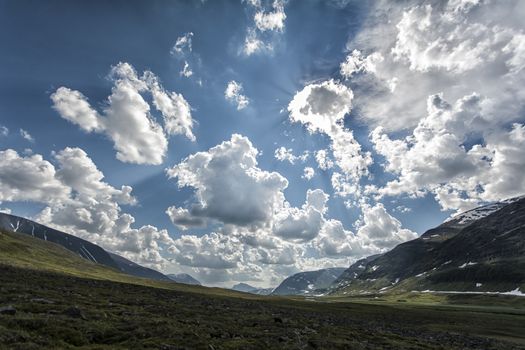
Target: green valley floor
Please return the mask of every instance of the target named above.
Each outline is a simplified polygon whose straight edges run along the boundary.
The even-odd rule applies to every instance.
[[[82,278],[58,273],[4,265],[0,265],[0,348],[5,349],[206,349],[460,349],[525,349],[525,310],[520,306],[501,306],[508,297],[498,297],[499,305],[487,308],[465,304],[440,306],[421,303],[397,303],[385,301],[343,301],[335,299],[302,300],[289,298],[259,297],[237,293],[217,295],[203,288],[195,291],[174,290],[112,281]]]

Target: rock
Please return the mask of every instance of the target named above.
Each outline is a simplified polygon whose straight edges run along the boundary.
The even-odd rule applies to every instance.
[[[277,323],[281,323],[282,325],[283,321],[282,318],[278,317],[274,317],[274,322]]]
[[[10,306],[1,307],[0,310],[0,314],[7,315],[14,315],[16,314],[16,310],[13,306],[9,305]]]
[[[30,301],[34,303],[49,304],[55,304],[55,302],[53,301],[42,298],[34,298],[30,300]]]
[[[79,308],[75,307],[70,307],[64,311],[63,314],[70,317],[75,318],[80,318],[84,320],[86,320],[86,318],[82,311]]]

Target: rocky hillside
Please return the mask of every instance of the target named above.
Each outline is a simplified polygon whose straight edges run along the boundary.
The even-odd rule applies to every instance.
[[[344,268],[329,268],[315,271],[301,272],[293,275],[285,279],[272,293],[274,295],[312,295],[321,293],[333,283],[346,269]]]
[[[359,294],[381,292],[434,291],[502,292],[511,291],[525,291],[525,224],[525,197],[478,208],[460,215],[425,233],[419,238],[399,245],[390,251],[378,257],[355,264],[345,272],[344,277],[337,280],[331,288],[333,294]]]

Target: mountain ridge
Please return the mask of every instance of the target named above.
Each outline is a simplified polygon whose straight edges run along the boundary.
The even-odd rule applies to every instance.
[[[418,291],[429,290],[437,291],[442,290],[491,292],[506,291],[523,288],[525,281],[525,197],[499,202],[497,209],[489,205],[490,210],[486,210],[487,206],[480,207],[466,213],[483,213],[487,215],[468,215],[468,221],[461,215],[427,231],[416,239],[400,244],[382,255],[366,263],[363,270],[352,278],[340,279],[330,287],[330,294],[352,294]]]

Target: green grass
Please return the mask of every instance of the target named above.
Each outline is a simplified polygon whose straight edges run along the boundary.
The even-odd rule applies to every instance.
[[[0,306],[12,305],[17,311],[15,315],[0,315],[0,349],[262,349],[525,349],[525,314],[516,298],[487,299],[456,296],[399,294],[395,296],[322,298],[316,299],[253,296],[221,289],[190,286],[138,279],[78,258],[59,246],[17,234],[0,234]]]
[[[251,295],[234,291],[217,288],[210,288],[199,286],[194,286],[172,282],[159,281],[127,275],[111,268],[81,258],[59,245],[23,234],[0,232],[0,264],[4,265],[8,265],[25,269],[34,269],[85,278],[114,281],[115,282],[129,283],[158,288],[208,294],[213,294],[253,298]]]

